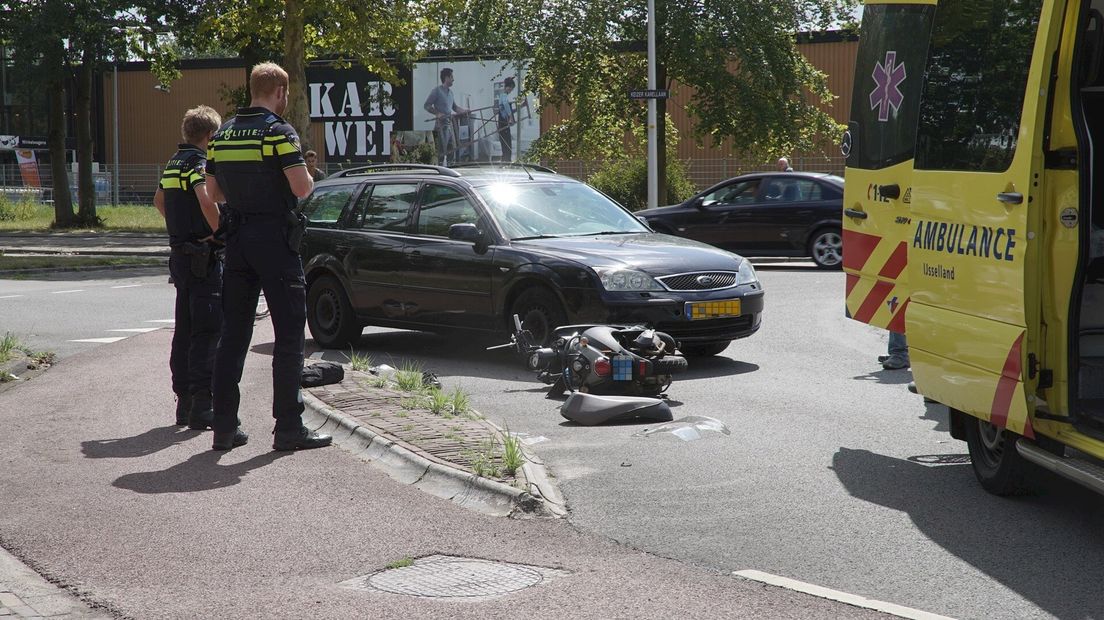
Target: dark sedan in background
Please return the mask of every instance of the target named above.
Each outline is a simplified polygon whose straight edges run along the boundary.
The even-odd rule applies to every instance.
[[[377,165],[343,172],[319,182],[302,209],[310,220],[301,250],[308,282],[307,319],[312,336],[324,348],[344,348],[368,325],[437,331],[464,330],[509,333],[513,314],[542,342],[556,326],[583,323],[647,324],[673,335],[687,355],[712,355],[723,351],[732,340],[748,336],[759,329],[764,294],[754,269],[745,258],[712,246],[651,231],[630,212],[583,183],[531,166],[457,166]]]
[[[644,218],[655,231],[696,240],[747,256],[809,257],[822,269],[839,269],[842,264],[842,220],[843,178],[829,174],[796,172],[778,172],[742,175],[717,184],[678,205],[638,211],[637,215]]]

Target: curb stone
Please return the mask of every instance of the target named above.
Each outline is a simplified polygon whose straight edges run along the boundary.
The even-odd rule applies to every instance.
[[[313,430],[333,434],[335,443],[379,467],[394,479],[455,503],[464,507],[495,516],[561,517],[566,514],[562,497],[550,480],[542,463],[527,453],[527,461],[520,471],[526,491],[497,481],[476,476],[472,473],[431,461],[380,435],[326,404],[306,390],[301,390],[305,407],[304,423]]]

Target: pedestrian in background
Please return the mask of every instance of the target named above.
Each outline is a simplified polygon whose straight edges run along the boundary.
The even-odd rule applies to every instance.
[[[895,370],[908,368],[910,365],[909,353],[906,335],[890,331],[888,340],[887,355],[880,356],[879,360],[882,364],[883,368],[887,370]]]
[[[513,161],[513,150],[511,130],[514,123],[514,116],[509,97],[515,87],[515,81],[513,77],[505,77],[503,84],[503,90],[499,95],[496,107],[498,132],[502,148],[502,161],[509,162]]]
[[[173,336],[169,363],[173,389],[177,398],[175,422],[198,431],[208,428],[212,420],[211,382],[213,362],[221,324],[222,264],[218,256],[214,233],[218,229],[219,208],[206,189],[206,154],[209,141],[222,122],[219,113],[207,106],[200,106],[186,111],[180,128],[183,141],[166,165],[154,197],[154,205],[165,219],[170,245],[169,269],[176,292]]]
[[[790,166],[789,160],[785,157],[782,157],[777,160],[776,164],[779,171],[786,172],[791,172],[795,170]]]
[[[240,429],[239,409],[240,397],[239,385],[252,334],[259,293],[263,290],[276,334],[272,355],[272,414],[275,419],[273,450],[294,450],[329,446],[332,437],[313,433],[302,424],[303,405],[299,387],[303,363],[305,315],[305,280],[299,250],[306,219],[297,211],[298,199],[309,195],[315,184],[307,169],[295,129],[279,116],[287,108],[289,77],[284,68],[268,62],[253,66],[248,82],[252,101],[219,129],[211,142],[208,159],[209,185],[216,198],[224,196],[228,207],[223,298],[224,322],[214,366],[214,450],[228,450],[246,443],[249,437]]]
[[[457,138],[457,129],[455,121],[455,115],[468,113],[470,111],[456,104],[451,88],[454,82],[453,68],[444,67],[440,72],[441,84],[430,91],[424,104],[424,109],[435,116],[436,120],[435,128],[438,139],[438,160],[440,165],[446,166],[455,159],[459,148]]]
[[[317,168],[317,153],[313,150],[309,150],[305,152],[304,157],[308,173],[312,178],[316,182],[326,178],[326,173]]]

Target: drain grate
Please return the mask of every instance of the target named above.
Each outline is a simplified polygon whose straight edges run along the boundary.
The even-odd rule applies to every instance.
[[[568,575],[566,571],[541,567],[471,558],[444,556],[431,556],[414,561],[413,565],[383,570],[343,582],[339,585],[356,589],[372,590],[402,595],[431,598],[480,598],[501,596],[537,585],[551,578]]]

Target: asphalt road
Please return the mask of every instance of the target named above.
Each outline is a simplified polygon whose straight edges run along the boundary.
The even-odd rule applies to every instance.
[[[793,267],[759,270],[768,294],[763,330],[710,360],[695,360],[669,391],[676,418],[703,414],[723,421],[732,433],[686,443],[670,435],[638,436],[647,425],[631,424],[587,429],[567,424],[558,414],[559,401],[544,399],[544,387],[508,352],[481,349],[496,342],[369,328],[360,346],[377,363],[417,363],[439,375],[446,387],[460,386],[471,395],[474,406],[494,421],[537,440],[531,446],[552,469],[572,509],[571,522],[580,529],[659,555],[720,571],[754,569],[905,606],[959,618],[1104,618],[1097,577],[1104,553],[1099,527],[1104,499],[1055,477],[1039,474],[1041,493],[1011,500],[983,493],[964,460],[965,445],[949,438],[945,410],[907,392],[908,371],[883,371],[874,359],[886,349],[885,333],[843,318],[843,274]],[[163,273],[104,272],[0,282],[0,331],[16,332],[34,348],[54,350],[64,357],[101,343],[70,341],[129,336],[159,325],[172,316],[172,290]],[[937,457],[957,464],[929,465]]]
[[[965,444],[949,437],[946,410],[906,391],[909,371],[883,371],[875,358],[886,350],[886,333],[843,317],[844,274],[791,267],[759,270],[767,293],[763,327],[756,336],[734,343],[721,357],[697,361],[668,391],[676,416],[711,416],[725,423],[732,433],[686,443],[670,435],[638,436],[649,425],[632,424],[590,428],[570,425],[557,414],[560,401],[544,399],[544,388],[509,353],[480,351],[485,342],[369,328],[362,337],[361,350],[378,363],[417,361],[440,376],[446,388],[458,385],[471,394],[474,406],[494,421],[539,440],[531,446],[549,466],[566,496],[574,525],[649,552],[724,571],[754,569],[939,614],[962,618],[1104,618],[1104,598],[1099,595],[1099,567],[1104,561],[1104,537],[1098,528],[1104,509],[1102,498],[1053,476],[1040,473],[1041,494],[1012,500],[990,496],[979,487],[967,462]]]

